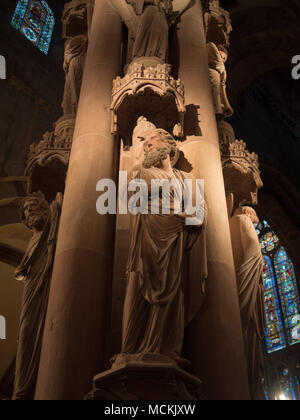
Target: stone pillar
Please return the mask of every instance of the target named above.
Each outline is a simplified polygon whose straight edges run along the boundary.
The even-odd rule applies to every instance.
[[[103,178],[115,179],[118,165],[118,148],[110,132],[110,111],[112,81],[120,73],[121,39],[121,22],[119,17],[106,0],[96,0],[76,122],[65,193],[46,322],[36,395],[36,399],[59,399],[82,399],[91,387],[93,376],[104,369],[106,340],[108,336],[106,329],[108,311],[110,304],[111,273],[113,262],[113,246],[115,218],[111,216],[99,216],[96,211],[96,200],[99,195],[96,191],[96,182]]]
[[[195,0],[193,6],[182,15],[177,29],[179,53],[179,77],[184,81],[186,104],[188,112],[186,130],[190,134],[182,145],[181,149],[184,153],[185,157],[192,166],[194,175],[198,178],[204,178],[206,199],[208,206],[208,224],[207,228],[208,248],[208,265],[209,275],[206,286],[206,300],[201,312],[186,330],[185,355],[192,363],[192,372],[198,376],[203,382],[203,393],[210,399],[249,399],[249,394],[238,298],[236,286],[235,274],[228,219],[216,121],[209,77],[208,63],[202,13],[200,0]]]

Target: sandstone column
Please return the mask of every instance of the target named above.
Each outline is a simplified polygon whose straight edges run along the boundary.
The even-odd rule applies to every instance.
[[[203,392],[209,399],[249,399],[249,395],[238,299],[236,287],[235,274],[227,212],[217,129],[210,84],[202,13],[200,0],[195,0],[193,6],[181,16],[177,31],[179,51],[179,75],[185,85],[187,111],[198,119],[198,123],[192,124],[192,118],[187,117],[189,136],[181,148],[187,159],[192,165],[194,175],[198,178],[204,178],[206,198],[208,206],[208,263],[209,275],[206,288],[206,302],[201,312],[188,328],[186,332],[186,357],[192,361],[193,372],[199,376],[204,385]]]
[[[36,395],[36,399],[82,399],[91,388],[93,376],[104,369],[104,355],[107,336],[106,319],[108,311],[113,258],[114,216],[101,216],[96,213],[96,200],[99,195],[96,191],[96,182],[103,178],[116,178],[118,150],[110,133],[110,110],[112,81],[119,74],[121,51],[121,22],[119,16],[111,8],[106,0],[96,0],[89,40],[89,44],[86,61],[68,173],[48,309],[43,344]]]

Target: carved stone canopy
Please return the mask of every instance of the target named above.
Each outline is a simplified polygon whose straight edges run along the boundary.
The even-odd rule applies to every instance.
[[[235,135],[231,126],[227,123],[223,121],[219,123],[219,135],[221,155],[226,194],[234,193],[234,208],[241,204],[249,204],[256,205],[258,189],[262,188],[263,184],[260,175],[258,157],[255,153],[251,153],[247,150],[245,141],[235,139]]]
[[[112,119],[112,133],[120,135],[123,140],[125,148],[130,148],[133,130],[137,123],[138,118],[142,115],[149,121],[159,127],[163,128],[178,137],[183,136],[183,125],[185,109],[184,100],[184,88],[181,80],[175,80],[170,74],[171,66],[166,64],[157,64],[156,67],[145,67],[143,63],[137,60],[130,65],[124,78],[119,77],[113,81],[112,103],[111,107]]]
[[[72,142],[75,122],[74,116],[64,116],[57,121],[54,125],[54,131],[45,133],[42,140],[38,143],[31,143],[28,161],[25,174],[28,178],[27,194],[37,191],[41,191],[49,202],[53,201],[57,192],[64,192],[65,182]]]

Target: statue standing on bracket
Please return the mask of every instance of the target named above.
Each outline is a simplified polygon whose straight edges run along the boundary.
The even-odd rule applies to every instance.
[[[259,241],[253,223],[257,223],[258,219],[255,211],[250,207],[238,207],[234,214],[230,219],[230,227],[238,290],[245,351],[248,368],[249,387],[252,400],[264,400],[265,398],[262,381],[263,375],[263,360],[261,346],[265,331],[264,287],[262,274],[263,268],[263,258]]]
[[[127,288],[124,306],[123,321],[122,352],[116,359],[115,366],[123,361],[158,362],[167,362],[177,364],[186,363],[180,357],[183,341],[184,329],[198,312],[203,301],[205,280],[207,276],[205,236],[205,227],[206,219],[203,199],[201,211],[202,220],[197,219],[197,224],[193,226],[186,225],[187,215],[184,211],[175,214],[175,188],[172,188],[168,197],[170,205],[170,214],[162,213],[164,193],[157,195],[156,212],[153,211],[153,195],[148,193],[146,206],[150,211],[146,214],[139,213],[132,216],[131,241],[127,265]],[[179,201],[183,201],[184,183],[186,179],[195,181],[192,175],[172,168],[178,156],[177,144],[173,137],[163,129],[152,129],[148,127],[143,143],[145,154],[142,166],[134,170],[132,179],[145,184],[150,192],[153,181],[161,182],[172,181],[181,185]]]
[[[62,107],[65,115],[76,115],[77,111],[81,87],[84,67],[88,43],[87,35],[77,35],[67,40],[65,44],[64,62],[63,67],[66,75],[66,79]]]
[[[168,30],[169,32],[168,18],[172,13],[172,0],[126,0],[133,8],[137,16],[139,17],[138,24],[133,50],[133,59],[140,57],[157,57],[164,61],[166,61],[168,46]]]
[[[228,53],[225,47],[221,45],[217,46],[213,42],[207,43],[207,49],[209,65],[209,72],[212,89],[216,115],[218,119],[223,119],[232,115],[233,114],[233,110],[229,103],[226,92],[227,72],[226,73],[225,62],[227,61]]]
[[[33,400],[34,396],[39,365],[40,354],[51,278],[60,216],[62,203],[62,194],[58,193],[54,202],[49,206],[48,202],[41,198],[36,196],[28,197],[24,199],[20,210],[22,222],[33,231],[33,235],[29,243],[25,254],[20,265],[16,268],[15,275],[16,279],[24,282],[24,288],[20,322],[14,389],[13,400]]]

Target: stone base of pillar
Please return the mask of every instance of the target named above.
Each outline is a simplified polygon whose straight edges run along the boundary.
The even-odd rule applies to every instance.
[[[201,381],[192,375],[170,363],[125,362],[123,365],[113,368],[95,376],[93,382],[94,386],[92,391],[84,398],[87,400],[206,400],[201,392]]]

